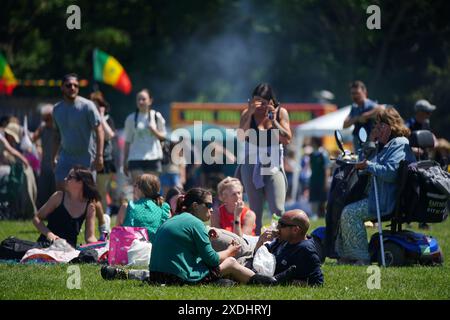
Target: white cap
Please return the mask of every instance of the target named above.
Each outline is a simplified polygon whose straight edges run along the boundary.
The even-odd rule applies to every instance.
[[[427,100],[423,99],[419,100],[415,103],[415,110],[416,112],[421,111],[430,113],[434,111],[436,108],[436,106],[435,105],[431,105]]]

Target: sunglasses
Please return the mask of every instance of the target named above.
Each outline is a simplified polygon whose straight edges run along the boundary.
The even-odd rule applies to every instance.
[[[74,180],[72,179],[77,180],[79,179],[74,175],[69,175],[65,178],[69,181],[70,180]]]
[[[75,87],[75,88],[79,88],[79,85],[77,84],[69,83],[64,85],[66,86],[64,87],[68,88]]]
[[[213,203],[203,203],[208,209],[212,209],[213,207]]]
[[[289,224],[282,221],[278,221],[278,223],[277,228],[279,229],[287,227],[292,227],[297,226],[299,225],[293,224]]]

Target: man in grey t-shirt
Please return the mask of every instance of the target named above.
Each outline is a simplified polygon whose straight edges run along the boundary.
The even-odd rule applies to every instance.
[[[78,95],[79,87],[78,77],[75,73],[64,76],[62,85],[63,101],[56,104],[53,110],[53,116],[56,132],[55,146],[54,150],[53,159],[56,162],[55,173],[56,186],[57,190],[63,190],[64,186],[64,179],[74,165],[81,165],[88,168],[92,165],[92,169],[99,170],[103,169],[103,155],[104,133],[102,126],[100,124],[100,117],[96,107],[93,102]]]

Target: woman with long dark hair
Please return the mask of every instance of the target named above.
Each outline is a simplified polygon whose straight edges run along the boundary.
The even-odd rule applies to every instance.
[[[256,234],[259,235],[261,231],[263,208],[264,203],[267,199],[270,211],[280,216],[284,213],[284,209],[287,189],[287,181],[283,166],[283,145],[289,144],[292,137],[289,122],[289,116],[287,110],[281,106],[276,98],[272,88],[269,84],[262,83],[255,88],[247,108],[243,111],[238,132],[238,138],[245,141],[245,162],[238,167],[236,174],[241,181],[248,196],[250,208],[256,215]]]
[[[87,243],[96,242],[95,231],[95,202],[100,200],[100,196],[98,192],[91,172],[86,168],[79,166],[74,166],[65,179],[65,190],[55,192],[43,206],[37,212],[33,219],[33,223],[41,235],[37,242],[52,242],[60,238],[64,239],[71,245],[75,247],[77,243],[77,237],[85,220],[85,240]],[[44,224],[43,220],[48,220],[48,225]]]

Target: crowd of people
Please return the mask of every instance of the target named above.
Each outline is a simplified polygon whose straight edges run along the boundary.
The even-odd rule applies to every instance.
[[[166,121],[161,113],[152,108],[153,96],[147,88],[139,91],[136,97],[136,110],[127,116],[124,127],[123,171],[133,189],[131,199],[123,199],[114,223],[118,226],[143,227],[147,229],[152,248],[149,273],[104,266],[100,272],[105,279],[137,278],[160,284],[238,283],[271,285],[290,283],[321,285],[324,281],[318,249],[308,234],[310,219],[325,216],[331,168],[328,154],[320,138],[312,138],[309,150],[298,163],[286,150],[292,138],[288,111],[280,105],[271,86],[263,83],[255,88],[240,120],[238,138],[245,145],[245,161],[237,166],[235,177],[222,177],[212,190],[188,185],[188,166],[185,162],[165,160],[167,137]],[[117,133],[108,102],[100,92],[95,92],[87,99],[80,96],[77,74],[67,74],[62,81],[63,100],[54,106],[46,105],[41,108],[42,123],[35,132],[22,134],[15,118],[2,117],[0,124],[0,174],[2,202],[0,208],[2,212],[17,211],[26,194],[32,203],[33,223],[40,234],[38,241],[43,247],[62,237],[75,248],[83,223],[86,243],[97,242],[95,225],[101,238],[111,230],[109,184],[118,171],[113,142]],[[381,105],[367,98],[367,89],[361,81],[356,81],[349,86],[353,102],[351,111],[343,126],[355,126],[354,149],[357,154],[361,148],[355,132],[364,126],[371,139],[380,143],[379,156],[373,160],[366,160],[358,164],[358,169],[368,171],[379,178],[381,214],[391,213],[395,194],[395,175],[400,160],[414,161],[418,157],[431,157],[423,150],[411,150],[407,138],[412,130],[430,129],[428,120],[435,107],[425,100],[419,100],[415,106],[416,116],[405,123],[395,108]],[[374,191],[370,189],[367,198],[346,206],[343,210],[337,248],[341,263],[369,264],[366,232],[363,222],[374,217]],[[249,263],[253,254],[264,245],[276,258],[275,276],[258,275]],[[299,198],[308,197],[307,205],[289,207],[286,198],[293,178],[288,167],[301,166]],[[266,201],[270,213],[279,216],[277,226],[264,229],[263,214]],[[444,142],[439,142],[436,154],[443,166],[448,164],[448,150]],[[37,149],[21,149],[21,140],[27,134]],[[39,154],[40,167],[34,168],[32,154]],[[24,185],[27,192],[13,194]],[[249,245],[249,238],[254,241],[250,249],[242,250]],[[30,187],[37,182],[37,195]],[[244,133],[253,130],[255,139]]]

